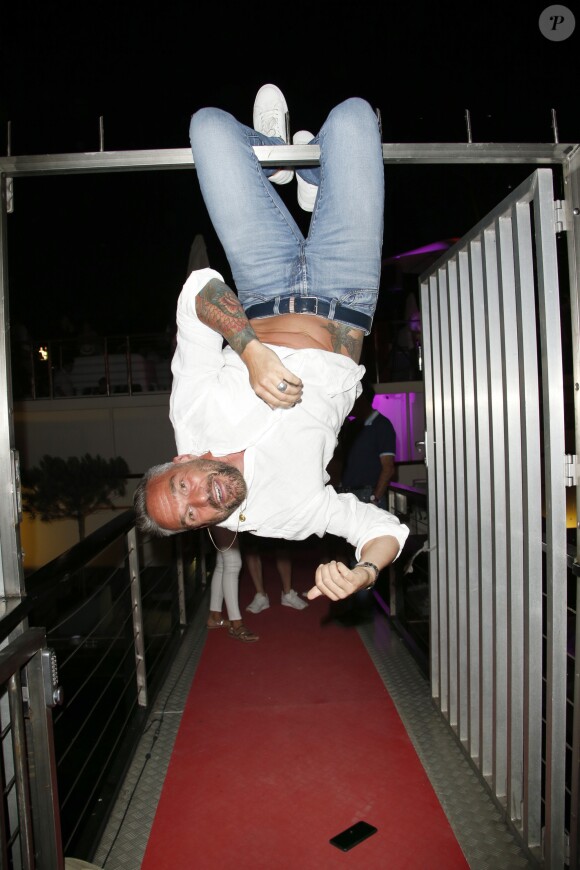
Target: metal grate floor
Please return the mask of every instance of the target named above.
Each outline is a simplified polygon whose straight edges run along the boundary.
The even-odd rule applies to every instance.
[[[452,827],[471,870],[498,870],[539,866],[520,846],[458,744],[432,703],[429,684],[401,639],[383,613],[377,610],[373,620],[359,626],[358,630],[367,650],[395,704],[412,742]],[[181,718],[205,640],[206,607],[202,606],[186,631],[181,648],[159,696],[91,865],[106,870],[139,870],[147,843]]]

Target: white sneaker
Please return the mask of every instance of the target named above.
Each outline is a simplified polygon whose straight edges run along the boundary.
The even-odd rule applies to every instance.
[[[298,173],[296,174],[297,184],[297,197],[300,207],[307,212],[312,212],[314,207],[318,190],[318,186],[307,182],[302,179]],[[309,131],[301,130],[294,134],[293,139],[293,144],[297,145],[302,144],[309,144],[314,137]]]
[[[264,610],[269,608],[269,599],[267,595],[262,593],[256,593],[251,603],[247,606],[246,610],[254,614],[257,614]]]
[[[300,598],[295,590],[291,589],[288,593],[282,593],[281,598],[281,604],[299,610],[301,610],[309,606],[308,604]]]
[[[289,119],[287,102],[281,90],[273,84],[266,84],[261,87],[256,95],[253,112],[253,127],[259,132],[268,136],[282,138],[284,142],[288,142],[289,134]],[[293,179],[294,171],[281,169],[269,177],[270,181],[277,184],[287,184]]]

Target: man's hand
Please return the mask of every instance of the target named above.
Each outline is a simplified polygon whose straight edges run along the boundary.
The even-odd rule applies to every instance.
[[[240,355],[249,372],[250,383],[256,395],[273,409],[280,408],[290,408],[302,401],[302,395],[303,385],[301,379],[286,368],[274,351],[264,345],[257,338],[248,343],[244,350]],[[285,390],[278,389],[281,384],[286,384]]]
[[[196,310],[199,320],[220,334],[240,357],[248,369],[251,385],[256,395],[272,408],[290,408],[301,401],[303,382],[285,367],[275,353],[260,342],[247,318],[237,297],[227,285],[215,278],[209,281],[196,297]],[[281,391],[278,385],[286,385]]]
[[[375,579],[373,572],[361,567],[350,570],[344,563],[334,560],[328,563],[319,565],[316,571],[315,578],[316,585],[307,592],[306,596],[310,601],[323,595],[334,601],[344,599],[361,589],[368,587]]]
[[[307,592],[306,598],[312,600],[323,595],[334,601],[345,598],[357,591],[368,587],[376,581],[375,573],[373,569],[360,566],[351,570],[342,562],[332,561],[328,563],[319,565],[315,574],[315,586]],[[391,534],[372,539],[364,544],[361,550],[361,561],[369,561],[380,570],[392,563],[399,553],[400,547],[397,539]]]

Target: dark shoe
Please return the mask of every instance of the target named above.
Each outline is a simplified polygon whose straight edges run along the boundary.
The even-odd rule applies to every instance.
[[[211,620],[213,619],[208,618],[206,625],[208,629],[213,629],[223,627],[229,627],[232,625],[228,619],[221,619],[217,621]]]
[[[232,637],[246,643],[255,642],[259,640],[259,636],[251,632],[247,627],[242,624],[238,627],[230,626],[227,633]]]

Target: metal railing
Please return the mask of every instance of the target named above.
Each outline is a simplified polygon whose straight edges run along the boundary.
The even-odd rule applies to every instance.
[[[442,699],[442,711],[477,764],[482,783],[491,780],[499,801],[505,802],[507,818],[524,818],[523,837],[532,847],[541,837],[535,803],[539,787],[536,746],[531,747],[528,738],[531,734],[534,742],[541,725],[541,710],[535,707],[538,718],[534,721],[525,708],[531,731],[526,736],[525,759],[518,745],[512,754],[515,767],[525,765],[526,790],[522,796],[525,806],[523,810],[517,800],[506,799],[501,777],[495,778],[498,768],[502,774],[504,761],[503,720],[499,718],[499,738],[490,732],[489,723],[497,712],[493,706],[486,707],[480,702],[489,700],[487,693],[481,697],[476,673],[466,674],[465,663],[469,659],[456,654],[466,652],[466,642],[475,643],[480,629],[476,619],[479,610],[476,596],[466,625],[465,594],[476,595],[479,574],[465,587],[464,565],[455,561],[457,541],[453,534],[452,513],[445,514],[445,483],[453,483],[453,474],[439,478],[433,463],[435,442],[432,438],[428,445],[430,511],[430,533],[442,552],[432,557],[432,568],[442,568],[432,576],[431,628],[435,663],[436,697]],[[573,329],[572,346],[576,372],[575,383],[580,382],[578,371],[579,324],[578,285],[578,265],[580,261],[580,235],[573,229],[580,202],[580,150],[578,144],[473,143],[470,134],[468,143],[399,143],[383,144],[384,164],[445,165],[465,166],[472,164],[489,165],[528,164],[561,168],[567,192],[560,215],[567,231]],[[187,170],[195,168],[190,150],[184,148],[159,151],[142,151],[9,157],[0,159],[0,183],[7,208],[0,215],[0,258],[4,267],[0,277],[0,286],[7,300],[6,233],[6,217],[14,208],[14,178],[27,176],[156,170]],[[548,822],[543,839],[546,864],[551,867],[563,867],[565,862],[565,834],[563,822],[564,789],[561,774],[563,754],[555,744],[553,727],[557,706],[563,717],[566,702],[560,671],[556,680],[557,697],[549,697],[550,709],[546,727],[550,750],[546,759],[547,782],[546,792],[556,800],[548,808]],[[276,155],[267,147],[256,147],[256,158],[265,166],[316,165],[319,161],[319,146],[289,146],[276,147]],[[3,570],[5,587],[13,588],[13,579],[18,573],[18,552],[12,509],[0,513],[0,539],[4,547]],[[12,489],[14,475],[9,455],[12,447],[10,421],[11,406],[5,399],[5,425],[0,427],[0,480],[6,493]],[[482,626],[485,679],[494,679],[494,662],[489,659],[490,638],[494,637],[493,613],[486,598]],[[490,559],[490,538],[485,527],[481,538],[469,537],[473,565],[481,553],[486,566]],[[561,610],[553,589],[548,589],[548,646],[554,639],[554,615],[560,619]],[[536,622],[541,596],[527,598],[525,618]],[[436,407],[448,414],[453,394],[436,390]],[[447,457],[452,458],[438,432],[437,449],[442,468],[451,472],[452,463],[445,467],[444,462]],[[555,550],[552,522],[546,541],[548,562],[552,561]],[[551,648],[547,657],[548,691],[552,688],[554,674]],[[580,402],[576,400],[576,454],[579,455]],[[558,445],[547,444],[548,453],[554,447],[548,462],[559,463]],[[514,686],[529,679],[528,670],[522,678],[521,672],[511,672]],[[423,338],[425,376],[431,349]],[[572,759],[575,766],[571,776],[575,782],[578,777],[578,753]],[[505,618],[498,607],[500,637],[506,624]],[[468,506],[477,505],[478,494],[470,491]],[[424,296],[423,328],[429,307],[429,299]],[[572,861],[577,863],[577,843],[571,843]],[[482,748],[473,743],[481,734],[486,737]],[[531,826],[528,817],[530,797],[534,803]],[[497,665],[503,679],[505,675],[502,660],[498,658]],[[556,670],[561,669],[561,646],[558,651]],[[465,715],[465,703],[471,703],[469,721]],[[491,746],[493,769],[490,774],[488,755]],[[444,694],[439,693],[439,674],[443,679]],[[480,665],[480,658],[475,654],[470,663]],[[1,329],[0,341],[1,346],[7,330]],[[467,463],[465,477],[471,477],[471,469]],[[475,403],[471,403],[470,413],[475,416]],[[428,426],[433,427],[433,406]],[[459,509],[456,514],[462,521],[465,515]],[[426,378],[426,395],[432,387]],[[577,816],[572,815],[577,836]],[[454,494],[449,492],[450,512]],[[464,730],[467,721],[471,723],[467,735]],[[6,372],[1,370],[2,380],[6,384]],[[527,492],[528,503],[537,507]],[[575,747],[578,729],[574,722]],[[465,447],[471,450],[474,442],[467,442]],[[499,739],[499,751],[496,758],[494,752]],[[473,675],[474,680],[467,684],[467,677]],[[501,687],[500,703],[505,699]],[[0,370],[5,353],[0,355]],[[538,679],[533,674],[534,690]],[[480,323],[479,333],[486,334]],[[552,563],[549,577],[554,576]],[[485,748],[485,758],[479,754]],[[557,737],[564,736],[561,728]],[[436,501],[431,502],[431,491]],[[486,576],[486,585],[492,581]],[[449,694],[450,683],[454,690]],[[561,794],[556,794],[561,784]]]
[[[378,603],[386,612],[425,675],[429,675],[429,648],[430,632],[428,528],[427,492],[426,485],[419,486],[390,482],[387,492],[387,509],[409,527],[410,533],[400,558],[386,570],[382,572],[374,591]]]
[[[0,827],[2,866],[62,869],[64,853],[90,859],[136,745],[150,707],[206,586],[205,543],[201,532],[147,541],[136,535],[133,511],[127,511],[26,579],[27,597],[7,608],[0,623],[0,641],[6,644],[0,652],[0,712],[2,716],[4,810]]]
[[[577,773],[580,712],[566,683],[576,651],[567,641],[571,628],[567,586],[571,581],[567,559],[565,444],[565,398],[561,333],[571,326],[560,320],[557,243],[558,215],[551,170],[539,169],[421,278],[425,349],[426,457],[428,473],[431,612],[431,679],[433,699],[511,825],[531,853],[551,867],[562,867],[568,860],[568,838],[574,867],[578,855]],[[567,798],[574,784],[575,803]],[[572,740],[567,759],[566,735]]]
[[[172,337],[166,333],[100,337],[96,336],[49,340],[17,339],[11,343],[11,361],[13,396],[15,400],[48,398],[52,399],[88,396],[131,395],[136,393],[165,392],[171,389],[171,359],[174,347]]]
[[[75,398],[91,396],[114,396],[170,391],[172,382],[171,365],[174,343],[170,334],[149,334],[43,340],[13,338],[11,342],[11,363],[13,400]],[[388,320],[377,320],[373,327],[369,341],[365,344],[363,363],[377,383],[422,381],[422,351],[417,324],[413,324],[415,331],[410,329],[408,321],[389,318]]]

